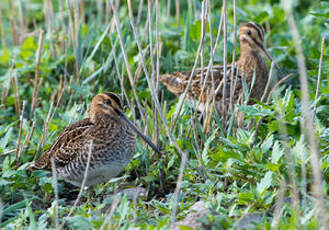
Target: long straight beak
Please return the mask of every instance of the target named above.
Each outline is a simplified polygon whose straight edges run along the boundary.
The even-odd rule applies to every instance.
[[[269,59],[272,63],[273,62],[275,67],[278,71],[281,76],[282,77],[286,76],[285,75],[279,66],[274,60],[270,54],[264,46],[262,44],[261,48],[265,54]]]
[[[119,113],[121,118],[126,122],[127,122],[130,127],[146,142],[153,150],[159,154],[161,154],[160,150],[153,144],[151,140],[140,131],[126,116],[124,113],[121,112]]]

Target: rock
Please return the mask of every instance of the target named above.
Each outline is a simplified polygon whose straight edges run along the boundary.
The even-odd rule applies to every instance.
[[[249,229],[251,228],[256,224],[260,223],[262,220],[262,216],[258,213],[247,213],[249,214],[245,214],[237,223],[237,229],[243,230],[245,229]]]
[[[180,229],[179,226],[187,226],[193,229],[199,229],[202,225],[202,223],[198,222],[198,219],[205,217],[207,217],[210,211],[210,209],[206,207],[205,203],[203,201],[199,201],[189,208],[189,213],[184,220],[179,221],[174,224],[174,228],[172,229],[178,230]]]

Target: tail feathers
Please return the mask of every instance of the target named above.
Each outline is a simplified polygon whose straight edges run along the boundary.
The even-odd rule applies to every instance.
[[[41,169],[41,168],[36,165],[35,162],[32,162],[26,169],[29,171],[35,171]]]
[[[27,168],[27,170],[32,171],[34,171],[44,169],[49,169],[50,164],[49,157],[49,151],[45,152],[38,160],[32,162]]]

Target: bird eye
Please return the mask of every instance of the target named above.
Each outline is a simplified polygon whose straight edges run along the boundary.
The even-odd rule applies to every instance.
[[[111,100],[110,99],[106,99],[105,103],[106,101],[106,104],[111,105]]]
[[[248,35],[251,35],[251,31],[249,29],[247,32]]]

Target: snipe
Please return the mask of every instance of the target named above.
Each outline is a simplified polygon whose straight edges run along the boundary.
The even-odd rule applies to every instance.
[[[142,134],[132,122],[128,119],[124,113],[121,99],[116,94],[109,92],[98,94],[93,98],[88,118],[79,121],[65,128],[53,144],[48,151],[44,152],[40,158],[28,168],[32,170],[43,169],[51,170],[51,158],[53,158],[56,166],[57,174],[65,180],[77,186],[81,186],[86,168],[89,154],[90,141],[92,141],[92,145],[88,174],[85,186],[93,186],[106,181],[120,173],[130,161],[134,153],[136,142],[136,133],[157,152],[160,153],[158,149],[147,137]]]
[[[233,71],[235,89],[232,97],[234,102],[238,104],[239,98],[244,101],[244,80],[247,84],[250,88],[254,73],[255,70],[255,79],[249,97],[259,100],[262,96],[268,80],[268,71],[266,62],[262,54],[263,53],[272,61],[282,76],[282,72],[266,49],[264,43],[264,29],[259,24],[252,22],[240,24],[240,49],[241,53],[240,58],[233,67],[232,63],[227,65],[225,99],[227,105],[229,101],[230,93],[231,75]],[[202,70],[198,69],[195,71],[191,85],[187,93],[187,101],[194,102],[200,98],[200,103],[197,109],[202,111],[207,100],[211,99],[213,96],[209,94],[212,92],[212,80],[211,73],[213,73],[215,94],[215,104],[217,109],[218,109],[223,96],[224,66],[220,65],[215,65],[210,69],[210,73],[207,80],[205,79],[207,70],[207,68],[204,68],[202,77]],[[185,72],[177,72],[170,74],[165,74],[161,76],[160,80],[168,89],[170,91],[178,96],[182,95],[188,84],[191,72],[187,71]],[[201,96],[200,96],[204,84],[205,86],[204,90]]]

